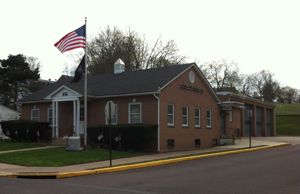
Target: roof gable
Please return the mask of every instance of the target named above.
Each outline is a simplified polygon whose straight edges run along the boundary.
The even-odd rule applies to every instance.
[[[194,63],[179,74],[171,80],[161,88],[160,87],[160,91],[167,87],[170,84],[179,77],[192,68],[193,68],[196,70],[193,72],[197,73],[203,83],[207,88],[210,93],[216,101],[216,102],[220,103],[220,99],[219,98],[213,89],[208,81],[204,75],[201,71],[199,67]]]
[[[64,85],[63,85],[51,93],[47,96],[46,95],[45,99],[59,99],[63,100],[66,99],[82,97],[82,95],[75,91],[71,89]]]
[[[118,74],[88,75],[88,97],[100,98],[101,97],[123,96],[130,95],[138,95],[156,93],[160,88],[164,86],[170,82],[180,74],[190,67],[196,64],[193,63],[188,63],[190,64],[176,65],[160,68],[156,68],[143,70],[133,71],[128,71]],[[63,85],[79,94],[83,95],[83,90],[84,80],[82,79],[76,83],[71,83],[72,77],[62,76],[56,83],[52,84],[45,88],[41,90],[36,92],[20,101],[22,103],[35,102],[40,101],[51,100],[47,97],[54,92]]]

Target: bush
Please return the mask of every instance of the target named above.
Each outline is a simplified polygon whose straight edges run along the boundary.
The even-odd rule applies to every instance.
[[[101,145],[105,147],[109,147],[109,130],[111,127],[112,141],[112,145],[113,149],[131,150],[142,151],[157,151],[157,125],[144,125],[138,124],[140,125],[114,125],[110,126],[106,125],[96,126],[98,127],[89,127],[87,130],[89,143],[94,144]],[[100,135],[104,138],[99,139]],[[119,137],[120,141],[116,141]]]
[[[11,120],[9,121],[2,121],[1,124],[2,129],[4,134],[12,139],[19,141],[25,141],[36,142],[40,141],[45,142],[50,142],[51,140],[52,132],[48,122],[39,122],[24,120]]]

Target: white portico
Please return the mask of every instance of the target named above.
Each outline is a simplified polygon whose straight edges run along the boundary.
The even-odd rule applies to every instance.
[[[65,122],[63,121],[59,121],[59,118],[63,119],[64,115],[58,115],[60,114],[60,103],[69,102],[71,102],[73,107],[72,110],[73,117],[72,122],[73,136],[78,136],[83,133],[80,121],[80,98],[84,95],[82,95],[68,87],[64,85],[63,85],[47,96],[45,99],[50,100],[52,100],[52,137],[55,138],[61,137],[64,134],[60,134],[60,123]],[[71,116],[69,115],[65,115],[66,116]],[[63,113],[66,114],[68,113]]]

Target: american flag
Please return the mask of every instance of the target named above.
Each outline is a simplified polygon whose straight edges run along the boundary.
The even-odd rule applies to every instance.
[[[69,33],[62,37],[59,41],[54,44],[54,46],[58,48],[59,51],[63,53],[67,51],[79,48],[85,48],[86,35],[85,26],[86,25],[84,25],[79,28]]]

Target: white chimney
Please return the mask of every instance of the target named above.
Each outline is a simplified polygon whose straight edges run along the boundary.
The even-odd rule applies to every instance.
[[[114,74],[119,74],[125,71],[125,63],[120,59],[118,59],[114,64]]]

